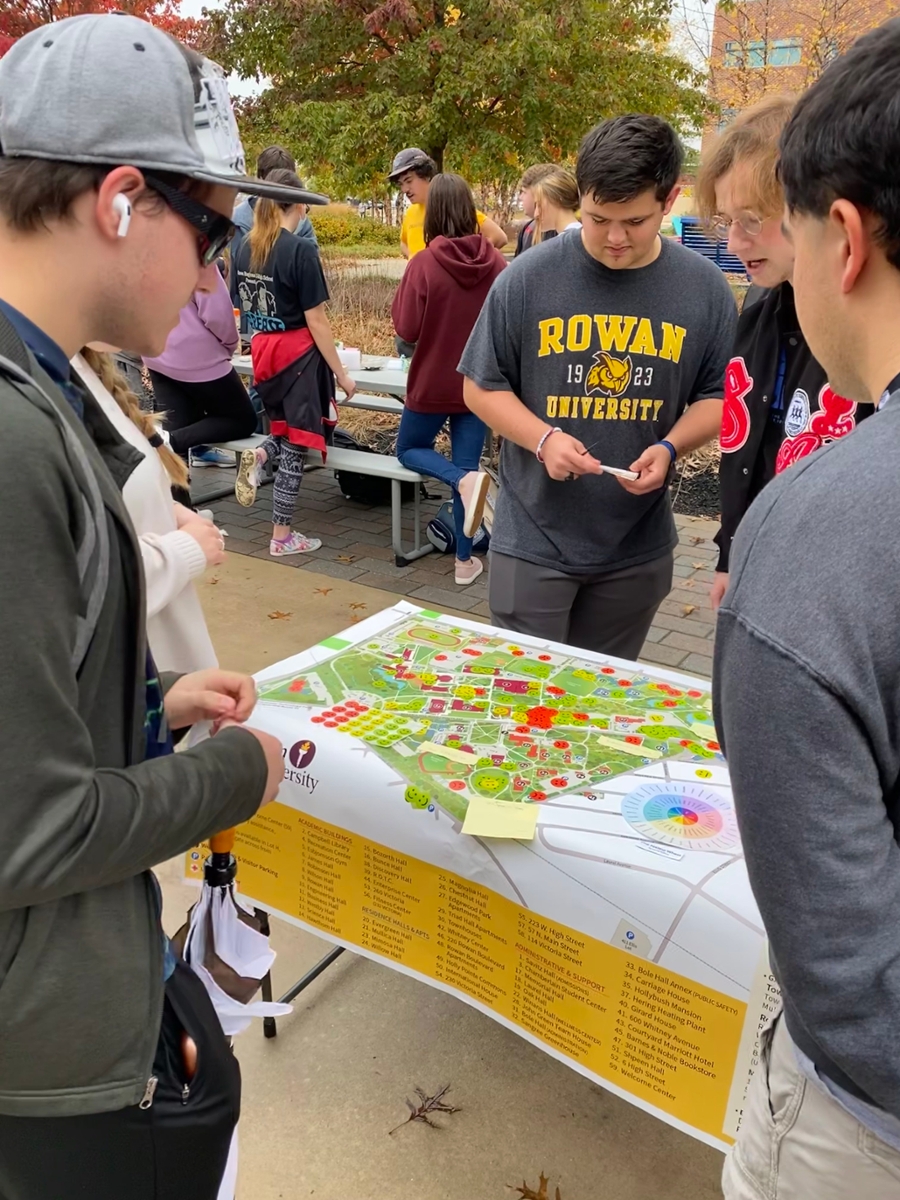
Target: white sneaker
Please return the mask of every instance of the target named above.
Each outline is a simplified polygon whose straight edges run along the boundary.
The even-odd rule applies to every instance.
[[[463,500],[465,513],[464,520],[463,532],[466,537],[473,537],[481,524],[490,483],[490,477],[486,471],[477,471],[475,475],[474,483],[467,497],[460,494]]]

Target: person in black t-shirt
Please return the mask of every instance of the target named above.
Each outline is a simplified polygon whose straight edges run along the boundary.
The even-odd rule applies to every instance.
[[[292,235],[305,214],[305,205],[285,205],[263,198],[255,207],[253,228],[235,252],[232,273],[232,296],[251,330],[251,349],[255,386],[269,416],[271,435],[260,449],[242,452],[235,490],[238,502],[247,507],[253,505],[262,467],[270,460],[276,467],[273,491],[273,531],[269,554],[279,557],[318,550],[321,540],[304,536],[291,528],[308,446],[325,452],[330,432],[336,422],[335,379],[349,399],[357,389],[340,362],[325,308],[328,292],[317,248],[310,242]],[[269,181],[290,186],[300,186],[295,173],[281,168],[270,173]]]

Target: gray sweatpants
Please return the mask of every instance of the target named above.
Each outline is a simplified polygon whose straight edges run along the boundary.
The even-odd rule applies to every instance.
[[[492,551],[490,558],[489,600],[493,625],[516,632],[630,660],[637,660],[656,611],[672,586],[674,553],[670,552],[650,562],[617,571],[585,576],[568,574]]]

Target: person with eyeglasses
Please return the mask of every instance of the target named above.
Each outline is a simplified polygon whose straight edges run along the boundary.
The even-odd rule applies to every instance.
[[[159,356],[191,295],[215,286],[215,261],[233,234],[231,215],[238,190],[298,203],[325,199],[248,177],[223,70],[141,19],[121,14],[89,14],[53,22],[18,39],[0,61],[0,473],[7,482],[0,536],[0,847],[0,1197],[28,1200],[84,1195],[99,1200],[216,1200],[240,1106],[240,1072],[201,980],[175,955],[162,930],[160,890],[151,869],[218,832],[247,820],[276,795],[284,771],[279,739],[246,726],[256,700],[251,677],[214,668],[177,677],[159,673],[147,648],[146,595],[140,549],[121,494],[142,456],[119,436],[68,361],[85,345],[102,342],[141,356]],[[175,756],[172,735],[200,721],[211,721],[216,736]]]
[[[715,538],[720,551],[709,599],[717,610],[728,587],[731,544],[742,518],[762,488],[787,467],[827,443],[848,434],[873,411],[872,405],[851,403],[833,392],[824,369],[811,353],[797,320],[792,283],[794,250],[783,231],[784,194],[777,175],[778,141],[794,110],[795,97],[775,95],[745,110],[725,129],[702,164],[697,183],[697,208],[712,230],[744,264],[752,285],[743,307],[726,376],[725,401],[720,442],[722,454],[720,468],[721,529]]]

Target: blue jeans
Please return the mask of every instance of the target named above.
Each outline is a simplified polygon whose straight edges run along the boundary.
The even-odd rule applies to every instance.
[[[402,415],[396,445],[397,456],[403,466],[418,473],[436,478],[449,485],[453,492],[453,506],[457,545],[456,556],[461,561],[468,561],[471,556],[472,539],[463,535],[464,507],[457,489],[460,479],[467,473],[478,468],[486,433],[486,425],[471,412],[448,414],[413,411],[406,407]],[[449,420],[452,462],[432,448],[437,436]]]

